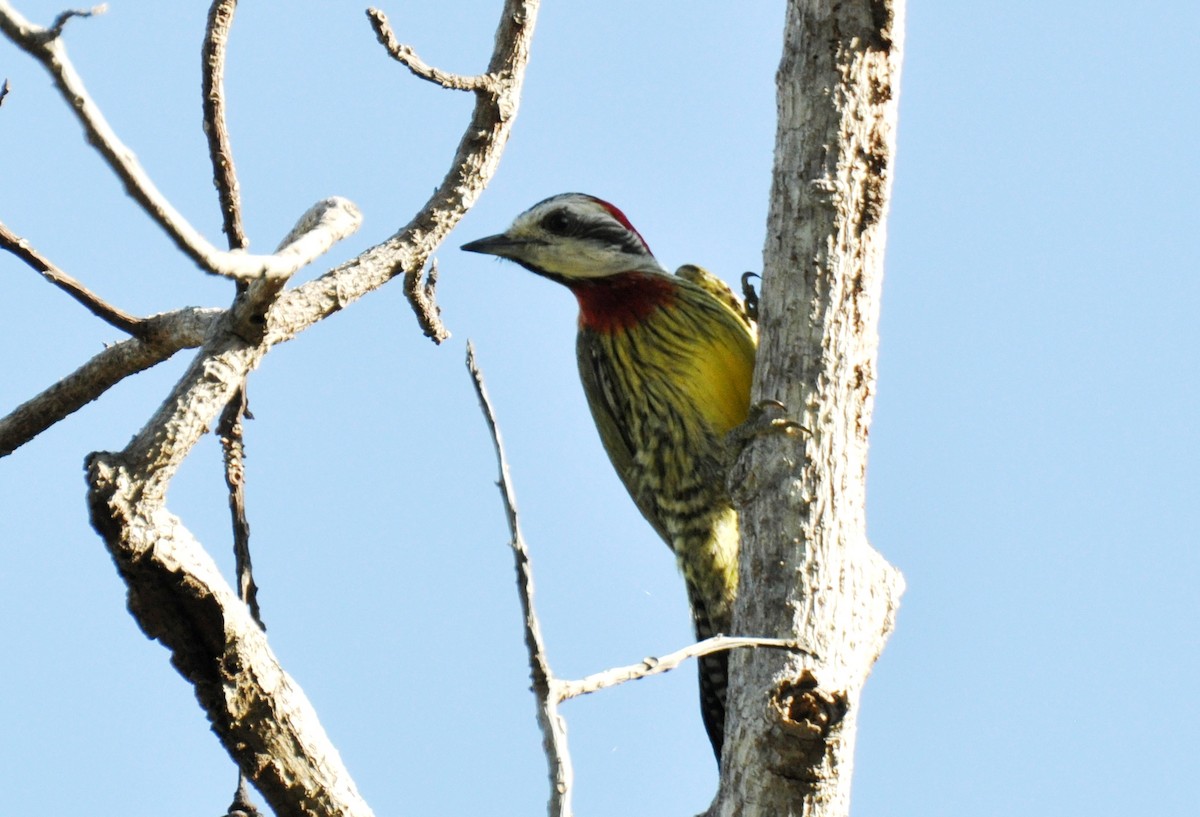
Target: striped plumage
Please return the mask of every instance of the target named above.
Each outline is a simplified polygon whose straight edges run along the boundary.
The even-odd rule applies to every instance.
[[[584,390],[605,449],[638,508],[673,551],[686,582],[697,638],[729,631],[737,581],[738,526],[724,481],[728,463],[725,435],[746,420],[756,345],[755,328],[725,283],[698,267],[685,265],[672,276],[659,265],[643,239],[618,209],[594,197],[572,193],[552,197],[523,212],[506,232],[466,244],[462,249],[505,257],[570,288],[580,305],[577,357]],[[701,708],[708,733],[719,761],[723,736],[727,652],[700,659]]]

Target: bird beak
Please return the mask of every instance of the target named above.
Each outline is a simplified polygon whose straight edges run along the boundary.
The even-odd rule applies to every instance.
[[[498,234],[469,242],[461,246],[461,250],[471,252],[493,255],[506,258],[514,258],[528,242],[524,240],[512,238],[505,234]]]

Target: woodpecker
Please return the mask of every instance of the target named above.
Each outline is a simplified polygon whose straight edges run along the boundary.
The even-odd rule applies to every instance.
[[[685,581],[697,639],[729,632],[737,585],[738,519],[725,484],[729,461],[725,436],[747,419],[757,340],[756,329],[740,301],[723,281],[700,267],[685,265],[671,275],[658,262],[641,235],[617,207],[593,196],[568,192],[543,200],[518,216],[505,232],[467,243],[461,249],[506,258],[571,290],[579,305],[577,360],[585,395],[606,452],[637,507],[674,554]],[[718,764],[723,743],[728,654],[722,652],[699,659],[701,712]]]

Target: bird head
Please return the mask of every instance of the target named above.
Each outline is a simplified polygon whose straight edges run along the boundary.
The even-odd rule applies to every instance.
[[[466,251],[494,255],[515,261],[531,271],[566,284],[605,278],[627,272],[666,272],[654,257],[642,237],[618,208],[593,196],[577,193],[565,193],[543,200],[519,215],[505,232],[473,241],[461,246]]]

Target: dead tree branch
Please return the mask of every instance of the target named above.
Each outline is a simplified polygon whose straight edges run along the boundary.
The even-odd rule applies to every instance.
[[[417,55],[412,47],[402,43],[396,37],[384,12],[374,8],[368,8],[367,13],[379,41],[393,58],[409,69],[413,75],[447,89],[466,91],[484,91],[495,92],[496,79],[489,74],[468,76],[446,72],[428,65]]]
[[[73,373],[65,377],[16,408],[0,420],[0,457],[6,456],[61,420],[103,395],[108,389],[130,376],[150,368],[168,359],[182,349],[199,347],[224,311],[219,309],[189,308],[144,319],[144,336],[130,339],[109,346]]]
[[[534,603],[534,585],[529,550],[521,532],[514,491],[498,424],[472,344],[468,341],[466,364],[492,440],[498,467],[497,486],[500,490],[510,534],[510,547],[513,554],[533,691],[537,700],[539,724],[548,765],[550,789],[549,814],[553,817],[566,817],[571,814],[571,791],[573,776],[565,720],[558,709],[566,700],[673,670],[687,660],[722,651],[748,647],[765,647],[804,652],[799,642],[789,639],[715,636],[659,658],[646,658],[636,664],[605,670],[578,680],[559,679],[552,673]]]
[[[101,4],[89,9],[82,9],[66,10],[62,12],[57,16],[47,32],[47,36],[51,38],[56,38],[62,35],[65,29],[66,24],[73,18],[86,18],[106,13],[107,9],[107,4]]]
[[[128,467],[113,455],[94,454],[87,463],[93,525],[106,540],[121,575],[131,589],[128,599],[130,611],[147,636],[159,641],[171,651],[172,664],[194,687],[214,731],[278,815],[369,817],[373,814],[361,796],[303,692],[281,667],[258,624],[225,581],[215,563],[180,521],[158,502],[145,502]]]
[[[499,473],[497,484],[504,504],[517,576],[517,585],[523,616],[524,631],[533,689],[538,705],[538,720],[548,764],[550,790],[549,813],[552,817],[567,817],[571,815],[571,790],[573,783],[573,773],[567,740],[566,723],[557,709],[564,698],[556,693],[557,682],[550,667],[533,600],[534,588],[528,549],[521,532],[514,494],[499,429],[481,372],[476,362],[473,345],[467,342],[467,366],[495,448]]]
[[[426,336],[438,343],[448,339],[450,334],[440,319],[440,308],[435,301],[435,294],[438,277],[437,258],[430,260],[427,274],[423,275],[421,269],[405,271],[403,280],[405,293],[416,314],[418,322]]]
[[[184,459],[212,425],[269,350],[398,275],[423,270],[433,252],[482,191],[495,170],[516,113],[538,5],[536,0],[507,0],[502,11],[486,81],[475,90],[476,104],[445,178],[419,212],[393,236],[353,260],[300,287],[285,292],[286,279],[359,224],[357,210],[342,200],[330,200],[315,207],[272,256],[215,251],[162,197],[87,96],[58,39],[20,18],[6,0],[0,0],[0,29],[46,67],[102,155],[151,217],[170,233],[182,250],[205,268],[247,283],[231,310],[215,315],[191,364],[165,401],[122,451],[93,453],[88,460],[91,521],[103,538],[129,588],[129,608],[145,632],[171,649],[173,663],[196,686],[198,697],[223,745],[279,815],[370,815],[299,688],[279,669],[250,613],[219,576],[205,552],[164,505],[167,487]]]
[[[258,256],[237,252],[219,250],[188,222],[158,189],[132,152],[120,139],[91,97],[69,58],[61,37],[61,27],[47,29],[32,24],[17,12],[7,0],[0,0],[0,28],[11,41],[42,64],[50,74],[57,89],[83,127],[89,143],[93,145],[143,209],[171,238],[179,249],[206,271],[236,280],[249,282],[265,275],[286,279],[317,257],[298,254]]]
[[[224,457],[226,481],[232,522],[238,597],[247,605],[254,620],[265,630],[257,597],[257,587],[254,581],[249,540],[250,528],[246,512],[245,491],[244,419],[249,417],[245,384],[235,394],[222,411],[218,424],[217,433],[221,443]]]
[[[220,200],[224,232],[230,249],[245,249],[249,245],[242,221],[240,192],[227,125],[224,85],[224,75],[228,37],[237,5],[237,0],[214,0],[209,9],[202,53],[202,90],[204,131],[208,141],[210,158],[213,167],[214,181]]]
[[[243,226],[239,187],[225,115],[224,71],[227,43],[237,0],[214,0],[209,10],[202,54],[203,129],[208,140],[210,160],[221,209],[223,228],[230,250],[245,249],[249,243]],[[243,381],[221,413],[218,425],[218,436],[221,442],[233,537],[238,598],[246,605],[256,623],[265,630],[254,579],[250,546],[250,531],[245,496],[245,451],[244,420],[250,417],[248,409],[247,383]],[[229,813],[258,814],[248,801],[246,772],[239,768],[238,784]],[[245,294],[246,284],[238,283],[239,299]]]
[[[660,657],[648,657],[636,664],[613,668],[599,672],[578,680],[554,680],[554,694],[561,701],[588,694],[676,669],[686,661],[719,652],[749,647],[772,648],[804,652],[798,641],[786,639],[746,637],[717,635]]]
[[[301,690],[279,667],[253,617],[220,576],[208,555],[165,506],[166,489],[185,458],[231,402],[270,349],[401,274],[419,274],[439,244],[478,197],[494,173],[516,114],[538,6],[537,0],[506,0],[485,78],[473,86],[476,102],[445,178],[412,219],[387,240],[315,280],[285,291],[288,278],[358,226],[358,211],[346,201],[332,198],[312,208],[272,256],[217,250],[172,207],[111,128],[69,60],[60,35],[68,14],[50,30],[30,24],[5,0],[0,0],[0,31],[47,68],[58,91],[76,115],[88,138],[137,202],[185,254],[204,269],[245,283],[231,310],[204,313],[204,330],[184,337],[178,325],[150,318],[146,336],[119,345],[0,422],[0,439],[20,444],[129,373],[164,358],[167,348],[200,343],[199,351],[163,403],[121,452],[95,452],[88,459],[90,516],[129,588],[129,609],[145,632],[171,650],[172,662],[190,682],[225,748],[278,815],[370,815]],[[214,9],[206,59],[219,61],[231,3]],[[233,176],[218,172],[226,217],[238,210]],[[227,139],[217,134],[214,163],[232,169]],[[220,97],[219,70],[209,62],[209,91]],[[419,283],[413,290],[430,302],[432,286]],[[219,99],[210,116],[210,125],[219,120]]]
[[[144,321],[108,303],[43,256],[24,239],[14,233],[4,224],[0,222],[0,248],[5,249],[41,274],[45,280],[61,289],[106,323],[126,333],[137,336],[141,333]]]

